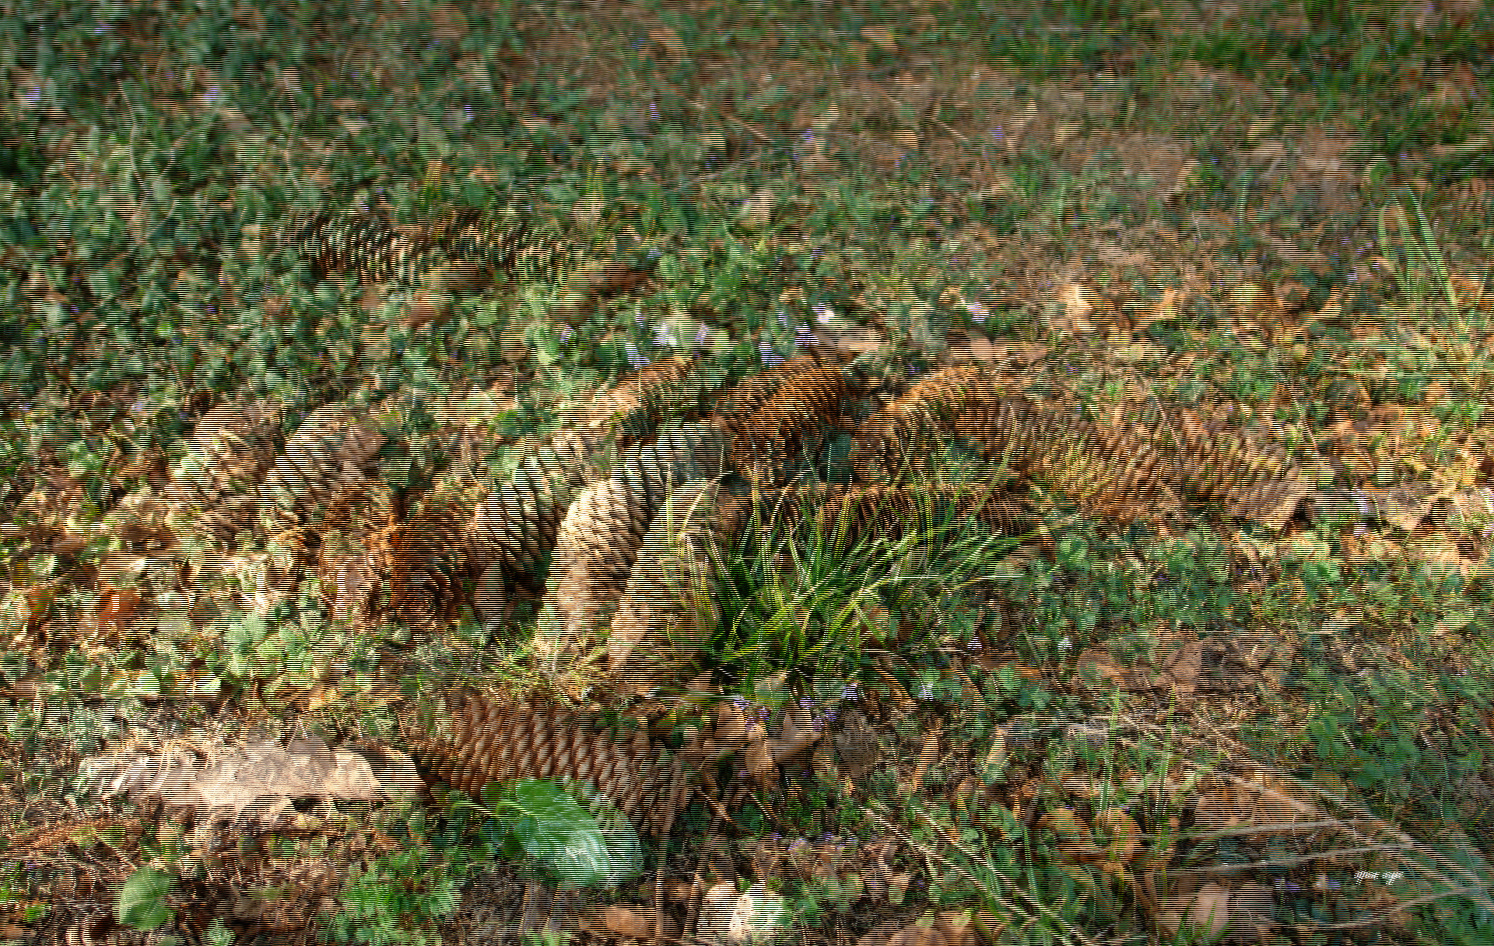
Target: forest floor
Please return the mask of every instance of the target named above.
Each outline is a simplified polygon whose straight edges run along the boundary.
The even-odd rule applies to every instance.
[[[372,388],[461,405],[419,419],[427,428],[483,404],[498,470],[563,398],[673,354],[749,375],[818,333],[884,377],[974,363],[1116,422],[1145,401],[1228,410],[1291,455],[1315,496],[1247,515],[1196,504],[1182,523],[1121,525],[1051,501],[1049,553],[1011,556],[965,537],[894,582],[887,549],[836,549],[785,574],[779,555],[743,547],[723,569],[726,635],[716,685],[775,729],[832,690],[844,724],[813,764],[775,767],[727,823],[693,803],[665,847],[665,938],[707,899],[748,927],[778,909],[794,941],[874,946],[1230,941],[1280,943],[1494,943],[1494,592],[1487,569],[1494,507],[1494,441],[1488,436],[1494,224],[1494,9],[1476,2],[1069,0],[1062,2],[326,2],[3,3],[0,32],[0,551],[0,941],[463,943],[511,935],[650,940],[655,861],[617,881],[593,862],[546,934],[540,903],[559,863],[541,829],[398,791],[397,704],[431,679],[519,680],[533,601],[421,635],[395,625],[354,629],[324,614],[314,582],[255,613],[199,611],[186,567],[144,522],[201,414],[245,388],[302,407]],[[377,209],[405,225],[448,207],[515,203],[605,253],[653,254],[647,283],[589,306],[546,284],[410,294],[309,275],[275,240],[293,208]],[[279,809],[205,833],[181,824],[181,811],[248,804],[231,774],[198,768],[197,801],[105,792],[78,774],[103,752],[182,749],[255,768]]]

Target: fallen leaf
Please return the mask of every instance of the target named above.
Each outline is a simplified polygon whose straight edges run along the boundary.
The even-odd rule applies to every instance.
[[[862,29],[860,35],[868,42],[887,53],[895,53],[898,49],[898,44],[894,33],[889,28],[880,26],[867,26]]]
[[[777,198],[771,188],[763,188],[744,202],[739,212],[739,220],[745,226],[751,229],[760,229],[766,227],[771,221],[777,202]]]
[[[198,823],[225,823],[262,831],[276,830],[294,823],[298,814],[291,804],[299,799],[372,801],[381,797],[382,790],[366,758],[354,752],[331,749],[321,740],[295,740],[286,748],[269,743],[233,750],[215,761],[204,764],[191,752],[176,750],[155,756],[138,752],[106,753],[83,762],[79,773],[105,797],[125,793],[138,802],[148,799],[190,816]]]
[[[648,31],[648,36],[672,58],[682,58],[687,52],[686,46],[678,32],[667,26],[661,26]]]
[[[106,590],[99,598],[96,615],[97,624],[101,630],[107,627],[117,631],[122,630],[130,621],[136,612],[142,598],[141,592],[134,588]]]

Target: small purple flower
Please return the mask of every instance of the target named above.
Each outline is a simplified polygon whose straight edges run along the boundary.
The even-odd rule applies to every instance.
[[[808,698],[802,698],[798,701],[801,708],[808,709],[815,705],[814,701]]]
[[[821,304],[817,304],[812,307],[816,317],[816,321],[821,325],[826,325],[830,322],[831,314],[829,308],[825,305]]]
[[[703,348],[707,340],[709,332],[705,325],[701,325],[696,334],[694,342],[695,347],[699,348]]]
[[[812,130],[805,130],[802,135],[802,141],[806,143],[812,143],[814,139],[814,135]]]
[[[815,344],[816,338],[806,325],[800,324],[797,329],[795,344],[801,347]]]
[[[826,712],[823,718],[824,723],[834,723],[838,717],[838,713],[833,709]]]
[[[974,322],[978,324],[983,324],[986,320],[989,314],[987,308],[979,301],[966,302],[966,308]]]
[[[79,311],[76,305],[69,305],[69,309],[71,313],[75,314]]]
[[[743,709],[748,705],[748,701],[744,697],[737,695],[731,698],[732,705],[738,709]]]
[[[1004,129],[1002,125],[998,125],[996,128],[992,129],[991,134],[993,138],[998,142],[1004,140]]]
[[[785,312],[781,309],[777,311],[776,316],[777,321],[781,328],[785,330],[789,329],[789,322]]]
[[[659,111],[656,103],[652,102],[649,105],[650,115],[652,119],[657,120],[659,119]]]
[[[220,89],[216,86],[212,86],[205,95],[206,101],[210,104],[216,101],[220,93]]]
[[[560,335],[560,340],[563,342],[567,342],[572,338],[574,334],[570,326],[563,326]]]
[[[641,312],[635,312],[634,317],[635,325],[641,330],[645,329],[646,323]]]
[[[782,356],[778,355],[767,341],[761,341],[759,345],[760,358],[762,363],[765,367],[775,367],[783,364],[784,360]]]
[[[28,105],[34,105],[38,103],[41,96],[41,91],[39,87],[35,87],[25,94],[25,100]]]
[[[216,306],[212,304],[208,304],[206,307],[207,312],[210,314],[216,314]]]
[[[471,104],[463,104],[464,113],[469,120],[473,117],[473,110]]]
[[[853,682],[843,687],[841,699],[853,702],[859,700],[859,695],[857,691],[857,684]]]
[[[109,31],[111,27],[107,24],[102,23],[97,25],[93,28],[93,35],[101,35],[104,33]]]
[[[627,358],[631,366],[635,368],[640,368],[645,366],[649,363],[647,359],[639,354],[636,346],[631,342],[625,342],[624,347]]]

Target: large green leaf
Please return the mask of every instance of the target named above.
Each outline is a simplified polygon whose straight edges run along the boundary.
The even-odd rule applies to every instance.
[[[157,929],[172,918],[173,913],[166,900],[173,884],[173,878],[164,872],[150,868],[140,868],[121,887],[116,907],[116,919],[121,924],[142,931]]]
[[[642,866],[641,844],[628,818],[602,804],[601,823],[559,784],[550,780],[520,780],[503,792],[501,806],[510,821],[509,832],[525,854],[533,858],[563,886],[578,887],[618,883],[639,873]]]

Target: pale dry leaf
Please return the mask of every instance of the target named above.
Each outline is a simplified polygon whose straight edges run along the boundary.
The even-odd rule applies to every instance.
[[[867,26],[862,29],[860,35],[868,42],[885,52],[896,53],[898,49],[898,43],[895,35],[891,29],[881,26]]]
[[[742,224],[750,229],[762,229],[770,224],[778,199],[771,188],[763,188],[745,201],[742,206],[739,213],[739,219]]]
[[[293,802],[298,799],[374,801],[383,793],[367,759],[353,752],[331,749],[318,740],[297,740],[287,748],[268,743],[238,749],[211,763],[199,763],[193,755],[177,751],[156,756],[138,753],[110,753],[85,761],[80,771],[86,780],[107,795],[128,794],[137,801],[150,800],[189,814],[198,823],[228,823],[260,830],[275,830],[294,819]]]

